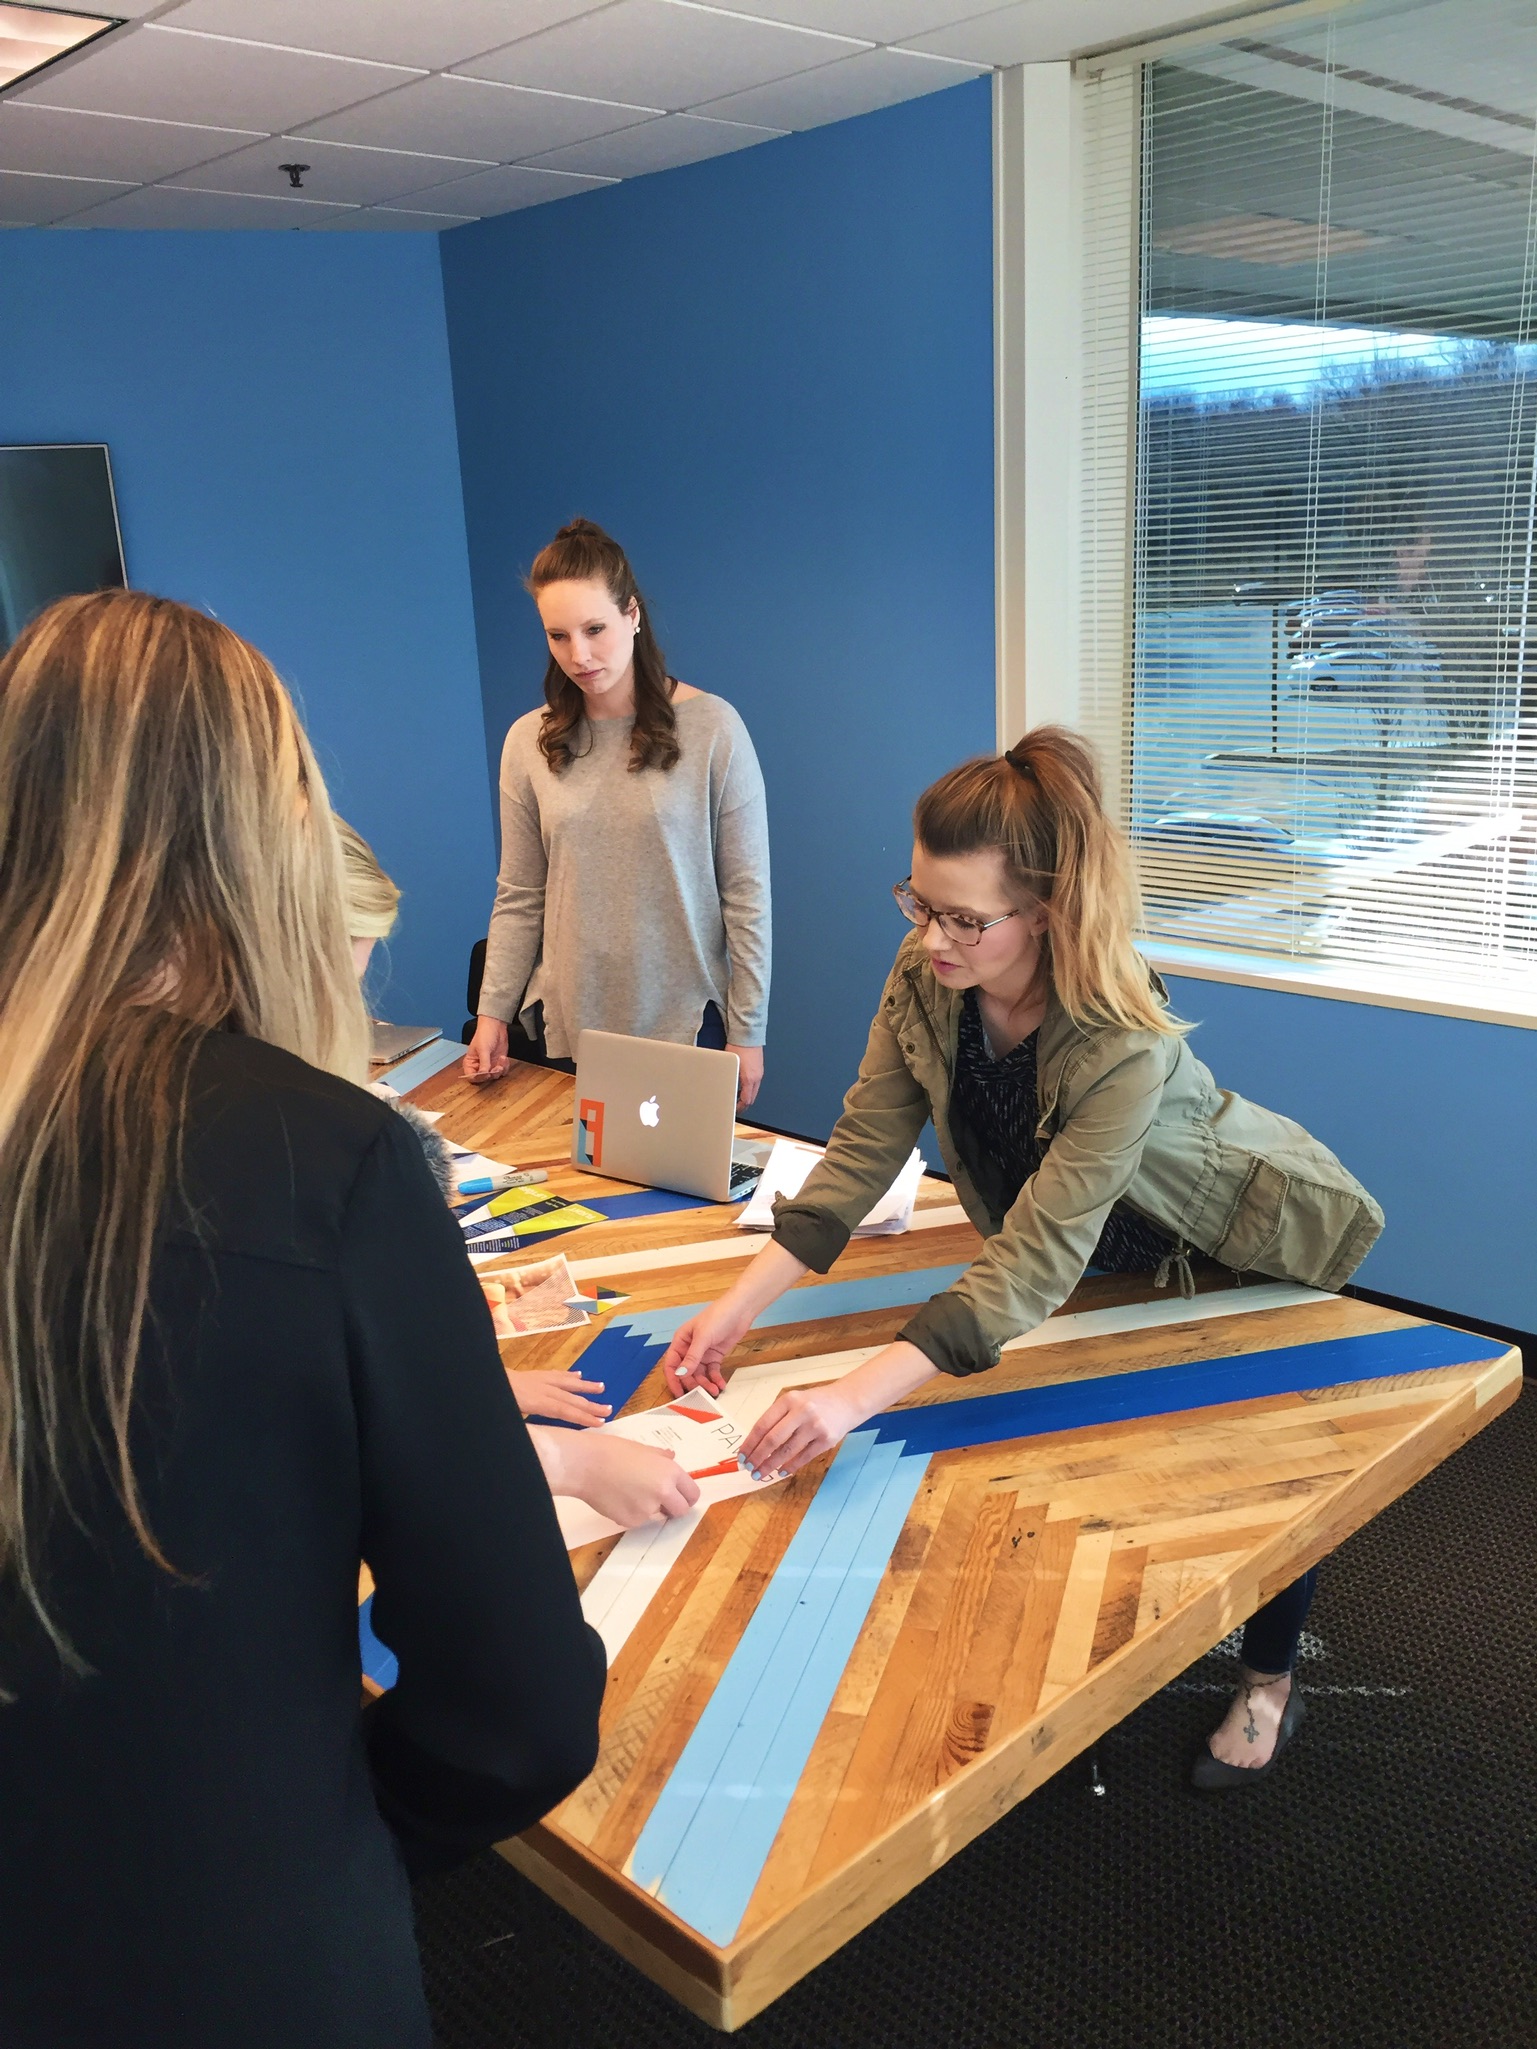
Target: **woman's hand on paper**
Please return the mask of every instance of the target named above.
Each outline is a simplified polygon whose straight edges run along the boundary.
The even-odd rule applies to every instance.
[[[754,1102],[760,1090],[764,1074],[764,1048],[760,1046],[746,1046],[728,1043],[724,1050],[737,1056],[739,1064],[738,1108],[746,1108]]]
[[[572,1371],[559,1369],[509,1371],[508,1378],[521,1412],[526,1417],[563,1421],[589,1427],[607,1422],[612,1407],[586,1398],[604,1392],[604,1383],[584,1380]]]
[[[825,1451],[832,1449],[851,1431],[933,1378],[937,1369],[917,1347],[899,1338],[837,1382],[781,1394],[746,1435],[740,1454],[743,1464],[758,1479],[788,1476]]]
[[[508,1053],[508,1028],[504,1021],[487,1016],[478,1016],[474,1033],[461,1064],[461,1072],[472,1082],[482,1083],[497,1079],[506,1074],[511,1064]]]
[[[794,1391],[779,1396],[746,1436],[740,1457],[755,1479],[787,1477],[824,1452],[831,1449],[875,1412],[861,1403],[857,1390],[850,1391],[844,1382]]]
[[[745,1317],[728,1294],[699,1312],[679,1329],[672,1339],[661,1363],[668,1391],[672,1397],[702,1387],[717,1395],[725,1386],[724,1362],[744,1335],[751,1320],[751,1311]]]
[[[664,1521],[687,1512],[699,1501],[699,1484],[679,1465],[671,1452],[617,1436],[589,1435],[574,1441],[565,1461],[565,1480],[559,1491],[576,1495],[604,1516],[626,1528]]]

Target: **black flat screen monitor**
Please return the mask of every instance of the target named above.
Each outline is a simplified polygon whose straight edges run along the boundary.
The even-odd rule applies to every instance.
[[[100,444],[0,446],[0,653],[4,652],[31,618],[60,596],[125,585],[126,577],[107,448]]]

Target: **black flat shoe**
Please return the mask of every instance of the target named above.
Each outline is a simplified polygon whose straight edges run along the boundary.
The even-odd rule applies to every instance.
[[[1250,1767],[1234,1766],[1214,1757],[1208,1744],[1204,1744],[1191,1770],[1190,1783],[1195,1789],[1208,1792],[1246,1788],[1263,1781],[1275,1768],[1303,1719],[1305,1706],[1295,1678],[1281,1719],[1275,1747],[1269,1760],[1262,1766]]]

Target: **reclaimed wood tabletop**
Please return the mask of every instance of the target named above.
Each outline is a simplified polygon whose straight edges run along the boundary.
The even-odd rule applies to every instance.
[[[501,1848],[508,1860],[692,2011],[726,2032],[751,2018],[1496,1416],[1520,1391],[1519,1352],[1364,1302],[1207,1266],[1190,1301],[1142,1276],[1087,1277],[1048,1323],[1008,1347],[997,1369],[961,1380],[942,1376],[783,1484],[571,1554],[585,1606],[611,1656],[600,1759],[592,1776],[541,1824]],[[656,1362],[685,1311],[715,1297],[763,1240],[738,1230],[736,1208],[703,1205],[604,1221],[556,1240],[580,1282],[600,1282],[624,1298],[585,1327],[505,1343],[509,1367],[576,1365],[646,1407],[666,1398]],[[829,1276],[807,1275],[741,1345],[724,1403],[746,1425],[783,1389],[837,1376],[894,1336],[916,1303],[947,1286],[981,1244],[946,1183],[927,1178],[908,1233],[854,1241]],[[565,1074],[519,1066],[503,1082],[476,1089],[450,1068],[411,1094],[456,1142],[521,1167],[548,1167],[551,1191],[589,1202],[626,1190],[569,1167],[573,1083]]]

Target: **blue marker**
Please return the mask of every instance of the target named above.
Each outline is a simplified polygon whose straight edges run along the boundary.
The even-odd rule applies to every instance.
[[[505,1171],[493,1176],[476,1178],[458,1183],[458,1193],[462,1196],[495,1195],[518,1187],[547,1182],[548,1171],[541,1169],[519,1171]]]

